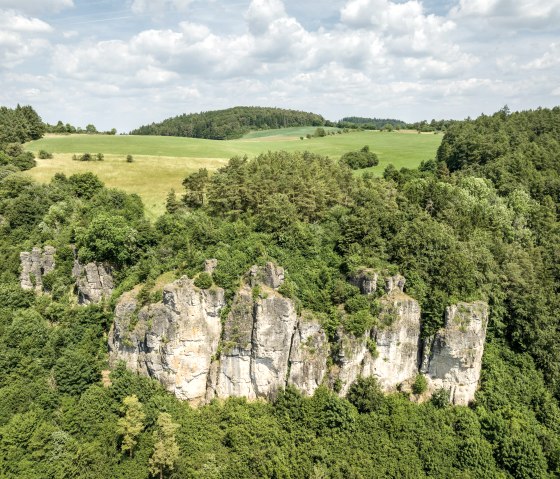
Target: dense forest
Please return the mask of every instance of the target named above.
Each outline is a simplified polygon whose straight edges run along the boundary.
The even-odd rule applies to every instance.
[[[381,178],[354,174],[348,164],[310,153],[270,152],[254,158],[236,157],[212,176],[204,168],[184,179],[184,197],[169,193],[166,213],[153,223],[146,220],[139,197],[107,188],[93,174],[56,175],[48,186],[35,183],[14,168],[13,141],[25,141],[26,136],[8,138],[0,171],[0,476],[8,478],[341,478],[551,478],[560,476],[560,210],[560,108],[511,113],[507,110],[450,125],[437,155],[416,170],[387,168]],[[441,394],[422,404],[412,403],[405,393],[383,395],[374,379],[358,379],[344,399],[325,386],[308,398],[289,387],[272,402],[251,402],[234,397],[195,409],[166,392],[159,384],[118,367],[105,377],[101,372],[107,369],[107,337],[117,296],[138,284],[145,297],[154,294],[161,273],[197,275],[208,257],[219,259],[211,280],[226,290],[229,301],[249,266],[273,260],[287,269],[281,292],[318,316],[330,336],[341,326],[359,335],[360,321],[376,322],[375,309],[347,280],[349,273],[365,266],[384,272],[401,272],[407,279],[407,291],[421,303],[424,335],[442,326],[444,307],[459,300],[485,299],[491,307],[480,390],[470,407],[451,406]],[[112,265],[117,288],[110,302],[78,307],[72,291],[71,271],[75,253],[84,261],[97,260]],[[45,295],[22,290],[19,284],[19,253],[44,244],[56,247],[56,269],[44,277]],[[342,304],[352,314],[340,314]]]
[[[336,124],[340,128],[359,128],[371,130],[380,130],[389,127],[396,129],[406,128],[407,124],[401,120],[360,117],[351,116],[353,117],[344,117]]]
[[[321,116],[313,113],[277,108],[255,107],[235,107],[228,109],[181,115],[160,122],[142,126],[129,133],[133,135],[154,135],[187,137],[223,140],[240,138],[249,131],[301,126],[322,126],[326,124],[325,119]]]

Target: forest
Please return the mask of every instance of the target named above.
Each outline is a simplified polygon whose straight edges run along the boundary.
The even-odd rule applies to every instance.
[[[560,476],[560,204],[560,108],[512,112],[505,108],[493,114],[449,124],[436,157],[413,169],[386,167],[382,177],[356,174],[346,162],[312,153],[269,152],[252,158],[237,155],[213,175],[203,168],[183,179],[184,192],[168,194],[165,213],[154,222],[147,221],[140,197],[108,188],[93,174],[56,175],[49,184],[37,184],[21,173],[22,142],[41,132],[33,108],[1,109],[0,122],[7,127],[0,142],[0,402],[0,476],[7,478],[353,478],[552,478]],[[224,289],[229,302],[249,266],[274,261],[287,270],[281,293],[316,315],[331,338],[339,326],[356,335],[376,319],[375,306],[347,281],[349,274],[363,267],[406,276],[407,292],[421,303],[424,336],[441,328],[446,305],[483,298],[491,306],[480,388],[470,406],[452,406],[443,393],[420,405],[411,401],[406,393],[383,394],[374,378],[358,378],[344,398],[325,385],[308,398],[289,386],[270,402],[233,398],[194,408],[172,396],[158,383],[117,366],[107,375],[107,338],[117,297],[137,286],[146,300],[156,295],[161,274],[196,276],[210,257],[219,260],[210,280]],[[82,260],[103,262],[113,268],[116,288],[109,302],[81,307],[74,298],[71,272],[75,254]],[[56,269],[44,276],[45,295],[19,288],[20,252],[47,245],[56,247]]]
[[[322,126],[328,123],[322,116],[313,113],[277,108],[255,107],[236,107],[228,109],[181,115],[160,122],[142,126],[131,131],[130,135],[153,135],[186,137],[224,140],[241,138],[245,134],[253,130],[261,130],[301,126]]]

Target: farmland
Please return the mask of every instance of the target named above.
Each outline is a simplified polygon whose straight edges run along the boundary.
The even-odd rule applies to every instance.
[[[299,127],[249,133],[243,139],[223,141],[190,138],[147,136],[75,135],[52,135],[26,144],[26,148],[36,153],[41,149],[53,153],[53,159],[37,160],[37,166],[27,173],[40,182],[48,182],[56,172],[68,174],[90,171],[99,176],[108,186],[139,194],[143,200],[150,217],[155,218],[163,212],[166,194],[172,189],[180,193],[182,180],[186,175],[204,167],[212,171],[224,165],[232,156],[245,155],[252,157],[269,150],[308,151],[336,158],[349,151],[356,150],[367,144],[378,156],[380,161],[378,166],[368,169],[376,175],[381,175],[386,166],[391,163],[397,168],[406,167],[413,168],[418,166],[421,161],[433,158],[441,140],[441,135],[398,132],[361,131],[309,138],[305,136],[314,131],[314,127]],[[101,162],[81,162],[72,160],[72,155],[85,153],[104,153],[105,159]],[[134,162],[126,163],[126,155],[133,155]]]

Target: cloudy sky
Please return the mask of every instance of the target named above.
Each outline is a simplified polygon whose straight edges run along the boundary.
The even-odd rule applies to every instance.
[[[13,106],[17,103],[33,105],[46,122],[61,120],[82,126],[91,122],[101,129],[117,128],[120,132],[177,114],[242,105],[276,106],[317,112],[334,121],[349,115],[398,118],[407,121],[436,118],[463,118],[496,111],[506,104],[513,110],[560,105],[560,0],[118,0],[0,0],[0,105]]]

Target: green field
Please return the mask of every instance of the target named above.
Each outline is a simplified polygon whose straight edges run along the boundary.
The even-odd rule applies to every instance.
[[[203,167],[214,170],[226,164],[229,158],[236,155],[247,155],[251,157],[270,150],[302,151],[306,150],[339,159],[342,154],[369,145],[370,149],[377,154],[380,160],[379,165],[368,170],[380,175],[390,162],[396,167],[417,167],[421,161],[433,158],[442,139],[442,135],[397,132],[362,131],[301,140],[300,136],[315,132],[315,127],[301,127],[250,133],[242,139],[225,141],[172,137],[144,136],[77,135],[54,135],[26,144],[26,148],[34,152],[45,150],[54,153],[54,159],[37,160],[37,166],[27,173],[40,182],[48,182],[56,172],[62,172],[68,175],[78,172],[91,171],[99,176],[108,186],[139,194],[143,198],[149,217],[154,218],[163,212],[165,197],[172,188],[181,193],[181,183],[186,175]],[[106,156],[104,162],[81,162],[72,160],[72,154],[102,153]],[[124,161],[128,154],[133,155],[135,161],[131,164]]]

